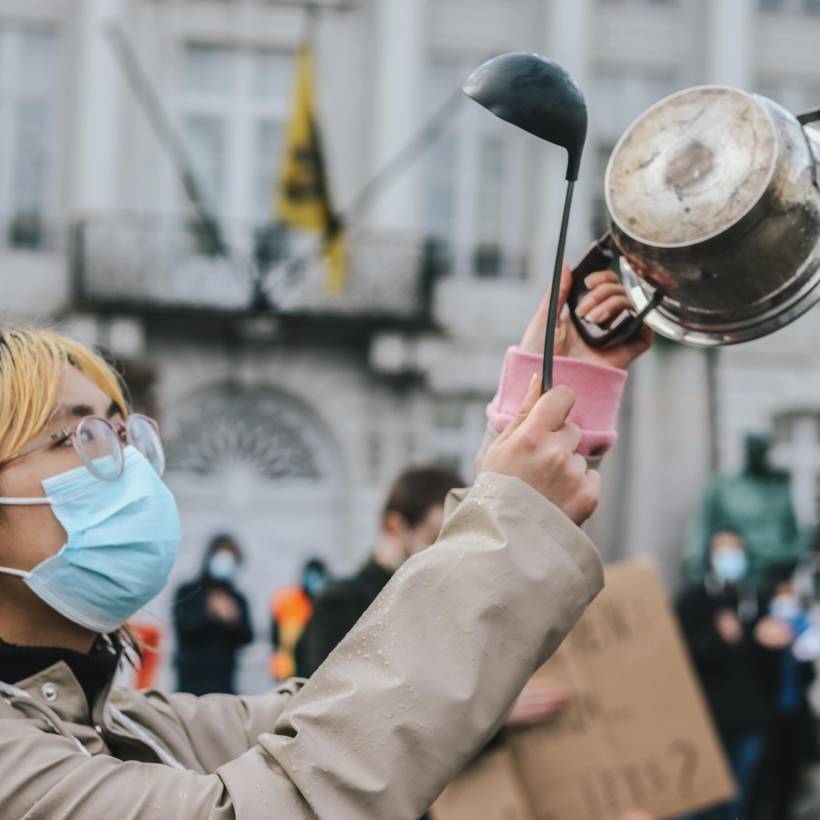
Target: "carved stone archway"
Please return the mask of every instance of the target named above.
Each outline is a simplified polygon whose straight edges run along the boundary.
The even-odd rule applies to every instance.
[[[217,474],[230,464],[243,463],[253,468],[261,480],[270,481],[290,480],[321,481],[323,476],[320,447],[321,430],[312,412],[304,405],[278,390],[267,387],[249,387],[227,384],[204,391],[185,404],[176,416],[177,433],[168,445],[169,469],[183,471],[205,476]]]

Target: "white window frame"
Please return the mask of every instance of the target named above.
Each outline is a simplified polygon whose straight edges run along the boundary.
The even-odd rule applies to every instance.
[[[227,123],[226,134],[225,176],[226,184],[224,202],[207,202],[227,222],[256,227],[261,217],[253,212],[255,202],[251,175],[256,157],[254,128],[264,120],[278,121],[284,130],[289,112],[291,95],[279,100],[262,99],[254,95],[254,63],[251,54],[269,50],[292,58],[294,52],[279,45],[262,46],[256,43],[252,46],[186,37],[179,45],[179,64],[176,109],[184,139],[186,117],[193,115],[217,116]],[[197,45],[232,50],[235,62],[236,86],[232,94],[197,93],[185,88],[184,81],[185,51],[188,47]],[[188,205],[183,193],[179,191],[181,209],[185,209]],[[271,187],[271,219],[273,214],[274,186]]]
[[[502,209],[504,217],[501,227],[499,242],[502,254],[501,269],[494,278],[502,278],[521,275],[526,252],[526,203],[527,191],[525,171],[526,148],[524,134],[517,134],[487,112],[470,102],[464,102],[444,138],[456,139],[454,178],[454,226],[450,236],[437,235],[435,226],[430,225],[428,214],[425,219],[434,237],[446,241],[451,257],[453,274],[460,278],[476,278],[474,255],[481,241],[477,217],[477,195],[481,185],[479,162],[482,138],[498,137],[503,144],[505,169]],[[454,79],[468,76],[474,65],[473,61],[439,63],[439,68],[449,69]],[[429,185],[430,174],[436,171],[429,166],[425,175],[425,186]]]
[[[26,93],[26,78],[22,75],[20,53],[22,46],[22,35],[27,31],[41,30],[53,35],[56,52],[54,56],[55,70],[53,96],[47,104],[51,106],[53,129],[46,141],[49,165],[41,214],[44,237],[38,246],[25,250],[47,250],[54,244],[58,226],[59,202],[59,183],[61,171],[61,136],[63,132],[62,79],[64,75],[62,29],[59,23],[23,20],[0,21],[0,37],[5,41],[0,48],[0,93],[4,98],[10,90],[15,103]],[[14,142],[17,129],[17,105],[5,110],[0,118],[0,249],[15,249],[8,237],[15,212],[15,204],[13,200],[13,179],[16,160]]]
[[[759,1],[756,8],[758,12],[765,15],[772,14],[781,14],[800,15],[810,17],[817,17],[820,11],[810,11],[807,6],[806,0],[781,0],[780,4],[780,8],[764,9]]]

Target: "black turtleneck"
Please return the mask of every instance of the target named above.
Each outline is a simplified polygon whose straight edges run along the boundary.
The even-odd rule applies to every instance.
[[[99,638],[88,654],[65,648],[51,647],[20,646],[0,641],[0,679],[6,683],[14,685],[61,661],[67,664],[83,689],[90,709],[97,696],[115,674],[119,659],[119,653],[104,640]]]

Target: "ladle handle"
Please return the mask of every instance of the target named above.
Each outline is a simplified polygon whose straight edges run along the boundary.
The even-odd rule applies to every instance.
[[[585,278],[594,272],[610,268],[615,258],[615,252],[610,233],[607,233],[593,244],[587,253],[572,273],[572,282],[568,298],[568,302],[571,318],[579,334],[587,345],[594,348],[601,348],[626,341],[637,335],[640,331],[645,311],[638,315],[626,310],[604,325],[598,325],[578,315],[576,311],[578,304],[589,291],[585,283]]]

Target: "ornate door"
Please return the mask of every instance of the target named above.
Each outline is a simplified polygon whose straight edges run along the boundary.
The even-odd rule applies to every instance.
[[[302,565],[309,557],[322,557],[333,569],[345,547],[341,471],[338,450],[331,435],[317,414],[302,401],[274,387],[220,384],[194,394],[174,411],[163,428],[168,454],[167,480],[177,497],[183,524],[183,545],[167,591],[148,608],[168,624],[162,683],[173,686],[170,608],[173,589],[200,573],[205,545],[213,534],[226,531],[236,538],[245,555],[236,586],[249,598],[255,632],[254,644],[242,652],[237,686],[243,694],[263,691],[271,685],[266,668],[271,649],[269,603],[272,590],[297,582]]]

